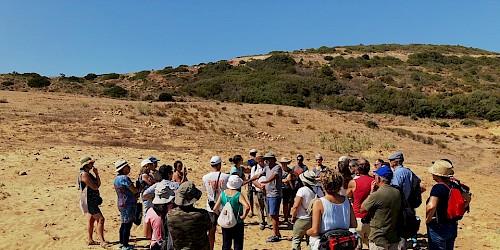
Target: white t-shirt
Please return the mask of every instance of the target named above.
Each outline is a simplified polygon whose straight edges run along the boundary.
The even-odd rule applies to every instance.
[[[228,179],[230,175],[220,172],[212,172],[203,176],[202,181],[202,189],[206,191],[207,195],[207,202],[206,209],[209,213],[214,211],[210,208],[208,201],[212,201],[216,202],[222,191],[223,190],[227,189],[227,185]],[[216,196],[214,197],[215,190],[215,186],[218,178],[219,178]],[[221,211],[223,206],[220,206]],[[220,178],[219,176],[220,173]]]
[[[250,177],[254,177],[253,176],[262,174],[264,171],[264,167],[261,167],[258,163],[256,166],[252,167]],[[261,176],[257,181],[260,183],[262,181],[266,180],[266,178],[265,176]],[[256,191],[260,192],[261,190],[253,184],[252,185]]]
[[[297,218],[302,219],[306,219],[311,217],[308,215],[306,210],[309,204],[316,196],[316,194],[320,197],[324,196],[324,195],[321,189],[317,187],[311,187],[314,189],[314,193],[309,187],[305,186],[298,189],[296,196],[302,198],[302,202],[298,209],[297,216]]]

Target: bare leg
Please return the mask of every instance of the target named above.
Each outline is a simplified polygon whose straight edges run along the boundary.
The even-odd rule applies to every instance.
[[[101,213],[93,215],[93,216],[98,223],[98,233],[102,244],[103,243],[105,242],[104,233],[104,225],[105,219]]]
[[[210,230],[208,236],[209,242],[209,246],[210,248],[208,249],[212,250],[214,249],[215,237],[216,230],[216,226],[213,226]]]
[[[94,215],[90,215],[88,221],[88,243],[90,244],[94,242],[93,238],[94,224],[95,220],[93,216]]]
[[[271,215],[271,219],[273,230],[274,235],[277,236],[279,235],[279,215]]]
[[[284,222],[288,222],[288,220],[290,216],[290,204],[287,202],[285,202],[284,201],[283,206]]]

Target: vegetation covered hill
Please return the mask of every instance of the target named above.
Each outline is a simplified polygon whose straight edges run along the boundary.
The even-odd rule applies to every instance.
[[[176,68],[168,67],[161,70],[154,70],[120,75],[115,73],[97,75],[90,73],[84,77],[64,76],[49,78],[33,73],[20,74],[16,72],[0,76],[0,89],[24,91],[32,89],[54,92],[63,92],[131,99],[169,101],[174,96],[194,96],[232,102],[263,103],[375,113],[388,113],[413,117],[462,118],[484,118],[490,120],[500,120],[500,54],[492,52],[459,46],[439,45],[403,45],[387,44],[381,45],[334,47],[323,47],[290,52],[278,51],[263,55],[249,56],[192,66],[182,65]]]

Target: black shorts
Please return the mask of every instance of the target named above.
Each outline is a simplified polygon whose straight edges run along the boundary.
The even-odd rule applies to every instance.
[[[283,194],[283,198],[282,200],[283,204],[288,203],[289,203],[293,204],[295,196],[294,197],[293,190],[285,188],[283,189],[282,190]]]

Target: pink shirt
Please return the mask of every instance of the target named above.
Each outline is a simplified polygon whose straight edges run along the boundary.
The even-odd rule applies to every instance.
[[[162,221],[161,217],[157,215],[153,208],[149,208],[147,212],[145,218],[145,223],[147,223],[151,224],[152,230],[151,246],[158,242],[162,240]]]

